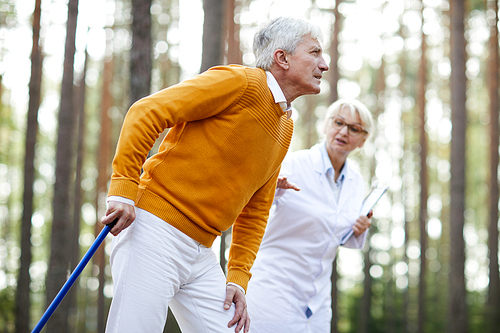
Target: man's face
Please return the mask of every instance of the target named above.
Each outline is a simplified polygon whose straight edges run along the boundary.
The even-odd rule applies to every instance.
[[[289,79],[295,91],[295,98],[307,94],[318,94],[320,91],[320,84],[323,72],[328,70],[328,66],[323,57],[322,48],[319,42],[308,35],[306,35],[293,54],[287,54],[286,56],[290,66],[289,71]]]

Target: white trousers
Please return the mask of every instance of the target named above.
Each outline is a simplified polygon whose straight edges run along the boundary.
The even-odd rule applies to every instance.
[[[282,294],[289,292],[284,289],[277,289],[271,290],[265,286],[259,286],[251,281],[248,289],[246,301],[247,301],[248,311],[251,321],[251,327],[250,332],[261,333],[331,333],[331,326],[332,312],[330,306],[323,306],[308,318],[303,308],[294,300],[290,301],[290,296]]]
[[[113,239],[110,259],[113,279],[113,296],[106,329],[106,333],[162,333],[165,326],[169,305],[183,333],[211,333],[234,332],[234,328],[227,327],[235,312],[234,303],[229,310],[222,309],[226,293],[226,280],[213,250],[202,245],[159,218],[150,213],[136,207],[136,220],[126,229]]]

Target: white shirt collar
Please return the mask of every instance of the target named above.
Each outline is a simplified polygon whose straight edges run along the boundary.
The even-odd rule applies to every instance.
[[[280,106],[283,111],[287,116],[287,120],[291,117],[292,111],[291,105],[288,104],[282,90],[277,81],[271,72],[267,71],[266,72],[267,80],[267,84],[273,95],[275,102],[280,105]]]
[[[335,171],[333,167],[326,148],[326,142],[323,142],[320,148],[321,153],[323,160],[323,172],[328,175],[331,175],[332,179],[332,181],[335,173]],[[347,160],[346,160],[338,178],[337,183],[342,183],[346,175],[346,166]]]

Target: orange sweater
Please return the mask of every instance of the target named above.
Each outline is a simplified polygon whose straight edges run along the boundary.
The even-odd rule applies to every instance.
[[[113,173],[108,194],[125,197],[134,200],[137,206],[161,218],[205,246],[210,247],[215,238],[234,224],[233,228],[227,279],[246,288],[251,275],[250,270],[261,242],[273,198],[280,166],[289,146],[293,130],[293,121],[287,119],[279,105],[275,103],[271,92],[267,85],[265,72],[261,69],[238,66],[226,66],[214,68],[193,78],[144,98],[135,103],[128,112],[123,125],[113,164]],[[162,143],[158,153],[145,161],[148,153],[159,136],[167,128],[171,128]]]

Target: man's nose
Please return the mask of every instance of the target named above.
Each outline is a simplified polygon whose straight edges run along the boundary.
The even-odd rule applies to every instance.
[[[321,61],[319,67],[322,71],[328,71],[329,67],[323,57],[321,57]]]

